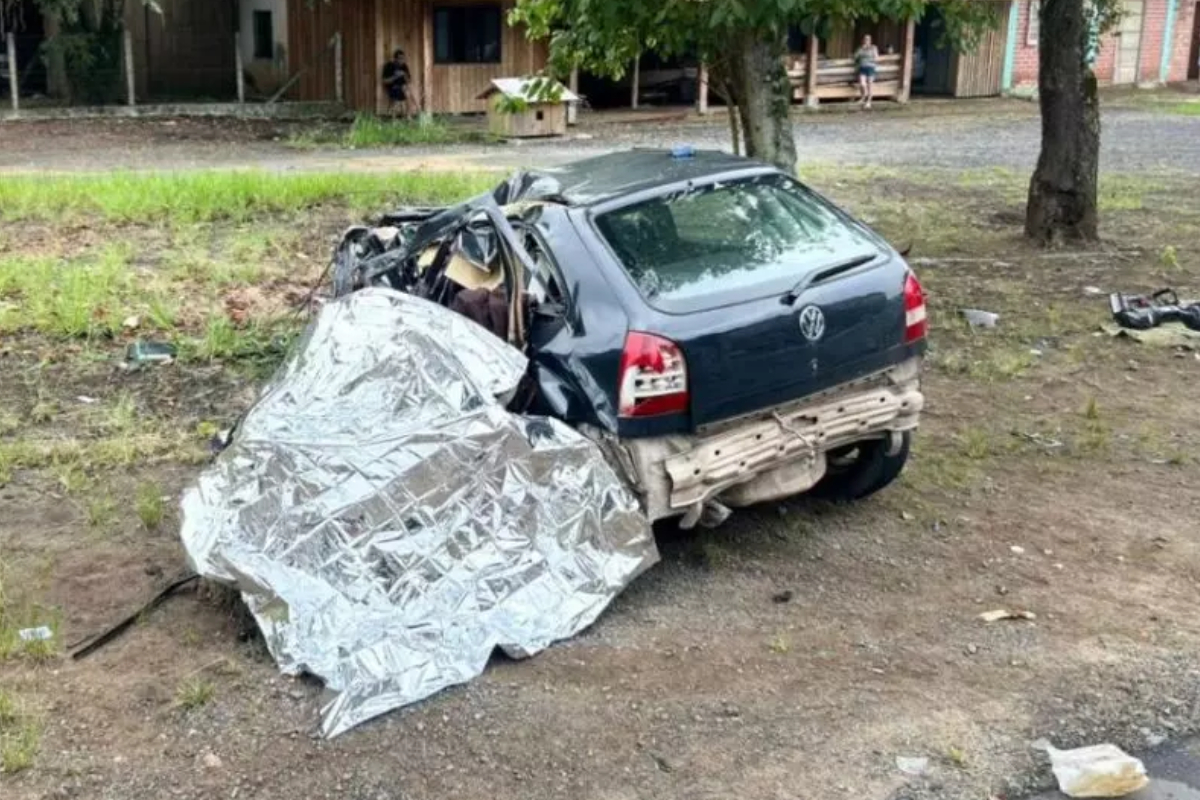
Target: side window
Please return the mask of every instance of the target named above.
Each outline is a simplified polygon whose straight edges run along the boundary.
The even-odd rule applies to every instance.
[[[567,295],[559,272],[541,238],[532,228],[521,227],[522,241],[535,266],[534,272],[528,277],[526,291],[537,302],[545,304],[551,303],[563,305],[567,304]]]

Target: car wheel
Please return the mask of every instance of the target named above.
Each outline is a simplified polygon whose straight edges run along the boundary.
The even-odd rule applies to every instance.
[[[827,474],[810,490],[809,495],[836,502],[850,502],[864,498],[886,487],[900,475],[908,458],[911,442],[911,432],[903,432],[900,450],[893,455],[887,455],[887,439],[865,441],[827,453]]]

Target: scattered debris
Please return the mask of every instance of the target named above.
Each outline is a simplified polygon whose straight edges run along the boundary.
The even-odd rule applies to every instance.
[[[129,369],[136,369],[148,364],[165,364],[173,361],[177,352],[175,346],[167,342],[138,340],[129,344],[126,350],[125,367]]]
[[[984,612],[977,616],[986,623],[990,623],[1003,620],[1035,620],[1037,615],[1032,612],[1023,610],[996,609]]]
[[[1010,551],[1014,554],[1018,555],[1022,555],[1025,553],[1025,549],[1021,546],[1017,545],[1010,546]]]
[[[1090,286],[1084,286],[1082,290],[1085,295],[1097,296],[1104,293],[1100,287],[1094,286],[1088,285]]]
[[[977,309],[961,309],[960,312],[967,322],[973,328],[996,328],[1000,317],[995,313]]]
[[[1200,347],[1200,331],[1192,330],[1178,322],[1168,322],[1151,329],[1141,330],[1125,328],[1113,323],[1102,325],[1097,335],[1108,335],[1113,337],[1126,338],[1139,343],[1167,348],[1177,348],[1185,350],[1194,350]]]
[[[100,401],[96,398],[84,395],[80,395],[75,399],[82,404],[87,405],[92,405],[96,404]]]
[[[201,760],[204,767],[210,769],[220,769],[223,765],[222,760],[215,754],[210,751],[204,753]]]
[[[52,639],[54,635],[52,629],[48,626],[44,625],[32,628],[20,629],[18,632],[19,639],[24,642],[41,641],[47,641]]]
[[[914,519],[914,515],[910,512],[906,511],[902,511],[900,516],[903,521],[911,521]]]
[[[136,329],[140,324],[140,318],[135,315],[131,315],[123,320],[122,327],[129,330]]]
[[[1035,743],[1035,747],[1046,750],[1060,791],[1072,798],[1105,798],[1122,797],[1145,787],[1149,782],[1143,763],[1112,744],[1102,744],[1067,750],[1059,750],[1043,740]]]
[[[788,589],[789,590],[784,590],[777,593],[772,596],[772,602],[779,604],[788,603],[793,599],[794,595],[792,590]]]
[[[897,769],[904,774],[917,777],[923,777],[929,773],[929,759],[926,757],[918,757],[896,756],[895,761]]]
[[[198,580],[199,576],[193,573],[183,576],[169,584],[135,612],[96,636],[86,638],[71,645],[71,649],[79,647],[72,655],[73,660],[82,659],[114,639],[142,619],[144,615],[162,603],[177,590]]]
[[[973,655],[977,654],[978,650],[978,646],[973,643],[968,643],[965,648],[965,652],[969,655]]]

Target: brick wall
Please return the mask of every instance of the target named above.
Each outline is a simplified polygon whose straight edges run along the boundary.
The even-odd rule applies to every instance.
[[[1194,23],[1196,4],[1194,0],[1180,0],[1174,30],[1174,47],[1171,55],[1168,78],[1171,82],[1187,80],[1188,71],[1190,66],[1189,61]]]
[[[1138,82],[1158,82],[1164,31],[1169,0],[1143,0],[1143,25],[1138,75]],[[1013,76],[1013,87],[1032,87],[1037,85],[1038,51],[1036,45],[1028,45],[1030,14],[1036,0],[1013,0],[1019,3]],[[1169,80],[1185,80],[1186,76],[1195,0],[1179,0],[1173,38],[1174,46],[1171,56]],[[1100,83],[1112,83],[1116,67],[1117,37],[1110,33],[1103,37],[1094,70]]]

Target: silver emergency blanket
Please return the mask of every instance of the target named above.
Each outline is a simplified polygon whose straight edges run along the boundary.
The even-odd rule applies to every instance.
[[[586,628],[624,587],[658,558],[650,527],[637,502],[592,442],[558,420],[519,416],[503,409],[527,366],[524,356],[481,327],[441,306],[387,289],[371,288],[325,305],[282,369],[236,429],[232,441],[183,498],[182,539],[190,561],[201,575],[237,586],[265,636],[266,644],[283,672],[315,674],[327,685],[320,732],[332,737],[367,719],[479,675],[496,647],[513,657],[526,657]]]

